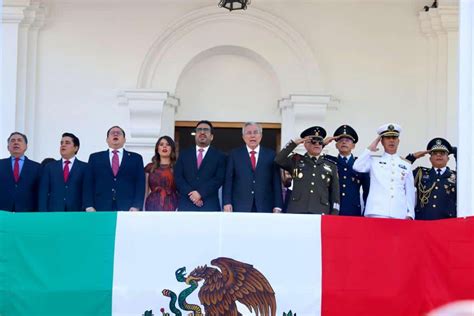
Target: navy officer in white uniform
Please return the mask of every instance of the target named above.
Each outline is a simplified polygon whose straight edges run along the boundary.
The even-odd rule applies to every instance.
[[[414,219],[414,212],[416,197],[411,163],[407,160],[397,155],[398,146],[400,141],[399,136],[402,128],[397,124],[393,123],[381,125],[377,130],[378,136],[372,143],[354,163],[353,170],[360,172],[370,172],[370,188],[364,215],[368,217],[377,217],[403,219]],[[377,146],[380,141],[385,151],[380,155],[376,155]]]

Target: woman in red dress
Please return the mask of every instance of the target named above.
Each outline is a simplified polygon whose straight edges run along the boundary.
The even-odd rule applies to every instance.
[[[171,137],[167,136],[161,136],[158,140],[155,146],[155,154],[151,162],[145,167],[146,181],[145,211],[175,211],[178,203],[177,191],[174,179],[173,168],[176,161],[176,154],[175,143]]]

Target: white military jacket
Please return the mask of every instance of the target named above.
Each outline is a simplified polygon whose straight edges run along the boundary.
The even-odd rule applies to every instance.
[[[414,219],[414,211],[416,200],[416,194],[411,164],[407,161],[396,155],[391,155],[385,152],[381,155],[371,155],[371,151],[366,149],[362,155],[354,162],[353,169],[359,172],[370,172],[370,188],[365,209],[365,216],[383,217],[405,219],[407,215]]]

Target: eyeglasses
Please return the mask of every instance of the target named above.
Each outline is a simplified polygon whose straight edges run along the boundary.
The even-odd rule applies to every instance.
[[[119,130],[112,130],[114,131],[110,131],[109,134],[112,135],[123,135],[123,132]]]
[[[259,130],[255,130],[253,131],[245,131],[244,135],[250,136],[251,135],[259,135],[260,133],[260,131]]]
[[[210,133],[211,129],[209,128],[196,128],[195,131],[196,129],[196,133]]]
[[[319,139],[314,139],[314,138],[309,140],[306,142],[316,145],[316,144],[319,145],[323,145],[324,143],[324,141]]]

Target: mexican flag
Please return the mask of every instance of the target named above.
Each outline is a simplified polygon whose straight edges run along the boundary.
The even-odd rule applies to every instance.
[[[276,214],[148,212],[128,213],[32,213],[28,214],[0,212],[0,316],[65,315],[146,315],[258,315],[422,315],[434,308],[451,301],[474,298],[474,218],[469,218],[426,222],[329,216]]]

